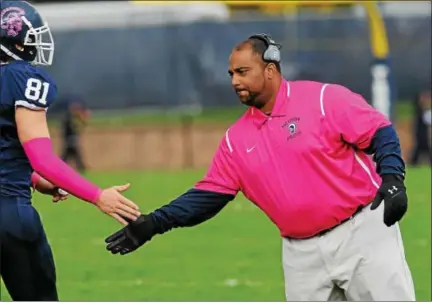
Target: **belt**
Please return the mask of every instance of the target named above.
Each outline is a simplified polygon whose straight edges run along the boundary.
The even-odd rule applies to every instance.
[[[321,231],[312,236],[307,237],[303,238],[292,238],[290,239],[297,240],[303,240],[310,239],[316,237],[320,237],[335,229],[336,228],[341,225],[352,219],[363,210],[366,206],[361,205],[359,206],[358,206],[355,212],[350,216],[334,226],[327,229]],[[291,237],[287,237],[285,238],[289,238]]]

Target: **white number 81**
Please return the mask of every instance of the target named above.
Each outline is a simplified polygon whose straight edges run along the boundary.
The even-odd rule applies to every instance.
[[[27,86],[25,92],[25,97],[29,100],[36,101],[44,105],[48,102],[46,100],[49,90],[50,83],[46,82],[42,82],[41,80],[34,78],[29,78],[27,82]]]

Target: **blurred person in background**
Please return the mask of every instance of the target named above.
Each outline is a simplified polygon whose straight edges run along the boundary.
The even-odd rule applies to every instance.
[[[64,200],[66,194],[62,189],[82,200],[93,204],[100,210],[123,224],[128,224],[125,219],[136,220],[140,214],[138,206],[126,198],[120,193],[128,189],[129,184],[102,189],[81,176],[54,154],[47,121],[46,112],[55,100],[57,89],[55,82],[41,66],[48,66],[52,64],[54,52],[54,43],[50,28],[36,9],[26,1],[0,1],[1,38],[0,43],[0,233],[0,275],[13,301],[57,301],[56,270],[51,248],[47,238],[38,211],[33,207],[31,186],[43,194],[52,195],[54,201]]]
[[[66,112],[62,122],[62,135],[63,145],[62,158],[65,162],[69,162],[73,161],[78,171],[84,173],[86,169],[86,166],[83,160],[82,152],[80,142],[80,137],[85,126],[90,118],[91,113],[89,109],[87,108],[86,103],[82,98],[76,95],[72,95],[64,98],[64,100],[66,107]]]
[[[430,83],[422,87],[413,99],[414,114],[413,125],[413,148],[410,156],[409,163],[414,166],[421,164],[423,158],[427,159],[429,165],[432,165],[431,142],[431,89]]]

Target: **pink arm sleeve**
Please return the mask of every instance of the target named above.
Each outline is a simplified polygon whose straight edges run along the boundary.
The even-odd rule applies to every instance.
[[[326,117],[330,119],[333,127],[342,137],[347,143],[355,144],[359,149],[364,149],[370,146],[373,137],[378,129],[391,124],[391,122],[380,112],[365,101],[363,97],[342,86],[331,84],[324,90],[322,102],[324,112]]]
[[[23,144],[23,147],[31,165],[35,171],[47,180],[77,197],[88,202],[95,203],[99,197],[102,190],[82,177],[54,154],[51,141],[49,138],[36,138]],[[32,176],[32,182],[35,177]]]
[[[228,146],[227,141],[227,136],[221,142],[208,170],[206,174],[202,180],[196,183],[195,188],[197,189],[215,192],[219,193],[226,194],[236,195],[239,190],[240,190],[239,185],[238,177],[234,168],[235,164],[232,158],[231,150]]]

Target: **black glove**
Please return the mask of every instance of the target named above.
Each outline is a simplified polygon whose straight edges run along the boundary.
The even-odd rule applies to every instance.
[[[380,205],[382,200],[384,200],[384,221],[385,225],[390,226],[402,219],[406,212],[408,207],[408,200],[406,192],[406,188],[403,181],[403,177],[398,175],[384,175],[382,178],[382,183],[371,206],[371,210],[375,210]]]
[[[111,235],[104,240],[108,244],[106,247],[107,250],[111,251],[112,254],[116,254],[120,252],[121,255],[124,255],[134,251],[141,246],[147,242],[150,241],[154,234],[153,229],[153,225],[152,221],[149,216],[145,215],[141,215],[136,221],[130,222],[127,226]]]

